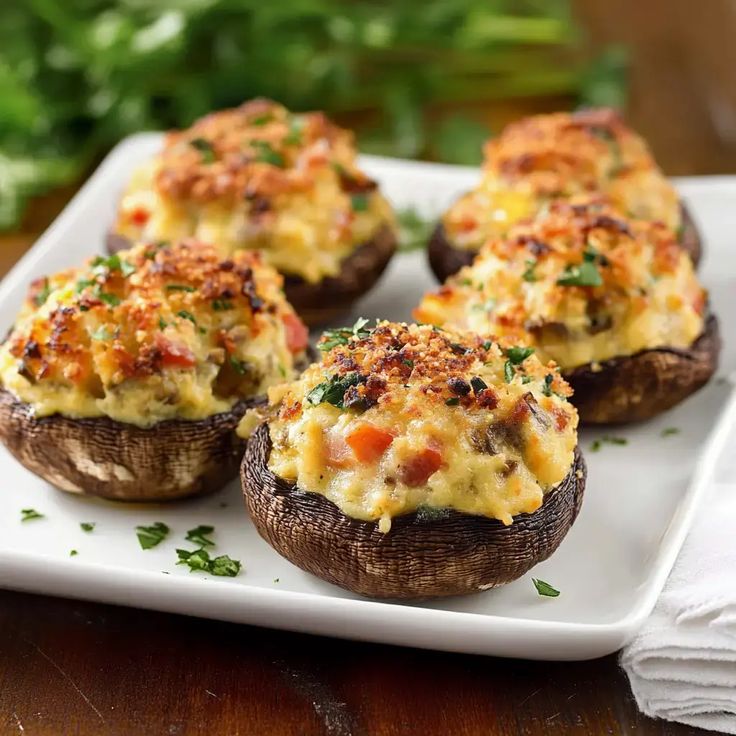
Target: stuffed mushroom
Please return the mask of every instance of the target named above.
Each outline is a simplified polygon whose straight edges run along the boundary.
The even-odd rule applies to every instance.
[[[720,344],[716,319],[709,312],[707,295],[694,274],[691,260],[678,244],[673,231],[662,222],[626,219],[604,199],[593,198],[578,202],[555,202],[535,219],[518,224],[503,238],[491,238],[471,266],[462,269],[435,292],[426,295],[414,315],[422,321],[500,336],[533,348],[542,360],[555,360],[574,391],[573,400],[584,423],[619,423],[646,419],[671,407],[702,387],[716,371]]]
[[[167,500],[214,491],[236,474],[245,443],[236,434],[237,425],[248,407],[264,400],[267,388],[296,375],[296,365],[305,358],[308,332],[281,293],[282,278],[255,253],[243,250],[224,260],[212,246],[185,241],[169,247],[141,245],[34,282],[18,319],[0,348],[0,438],[22,465],[64,491],[130,501]]]
[[[481,180],[477,187],[457,200],[444,215],[430,240],[429,253],[430,263],[440,282],[471,262],[484,242],[491,237],[503,237],[514,224],[539,212],[552,201],[596,192],[606,195],[623,216],[661,222],[678,234],[678,240],[696,264],[700,257],[701,243],[695,223],[673,187],[659,169],[643,139],[629,128],[615,111],[608,109],[588,109],[577,112],[533,116],[509,125],[500,135],[486,144],[484,166]]]
[[[283,556],[306,571],[361,595],[380,598],[420,598],[462,594],[491,588],[515,580],[554,552],[575,520],[582,501],[586,469],[577,445],[577,412],[567,399],[571,390],[552,363],[542,364],[530,350],[427,326],[381,322],[371,329],[362,320],[351,329],[334,331],[322,337],[322,361],[311,365],[297,381],[271,390],[266,419],[250,437],[241,472],[247,508],[260,534]],[[248,434],[253,417],[242,420]]]
[[[107,242],[111,251],[137,240],[162,241],[192,236],[219,245],[225,257],[238,249],[261,250],[264,260],[284,275],[287,298],[308,324],[324,322],[345,310],[377,281],[396,249],[393,213],[374,181],[358,168],[352,134],[336,126],[321,112],[295,114],[269,100],[257,99],[233,109],[213,113],[195,122],[189,129],[169,133],[160,154],[136,170],[122,198]]]

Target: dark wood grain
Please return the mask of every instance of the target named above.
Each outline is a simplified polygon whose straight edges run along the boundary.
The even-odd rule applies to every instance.
[[[7,592],[0,594],[0,733],[36,735],[160,734],[257,735],[396,736],[409,733],[461,735],[570,733],[681,736],[694,730],[644,718],[637,711],[615,657],[580,663],[538,663],[446,654],[313,637],[157,613]]]

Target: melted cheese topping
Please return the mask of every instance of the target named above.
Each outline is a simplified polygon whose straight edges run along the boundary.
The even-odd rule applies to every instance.
[[[223,261],[212,246],[184,242],[171,247],[139,246],[108,258],[94,258],[84,268],[72,269],[32,283],[26,302],[10,334],[0,348],[0,378],[2,385],[41,416],[59,413],[73,418],[107,416],[115,420],[145,427],[170,418],[196,420],[229,410],[238,400],[263,395],[270,386],[295,376],[295,359],[303,358],[308,333],[282,295],[282,277],[263,263],[257,253],[241,252]]]
[[[578,419],[575,408],[565,400],[570,391],[553,364],[543,365],[531,351],[506,350],[497,344],[474,336],[423,326],[381,322],[372,331],[360,326],[328,335],[320,347],[341,342],[324,353],[322,361],[309,367],[299,380],[269,392],[276,416],[269,424],[273,446],[268,464],[274,474],[297,484],[300,489],[324,495],[349,516],[364,520],[380,520],[380,530],[388,531],[392,517],[428,508],[452,509],[512,523],[514,515],[539,509],[546,492],[566,477],[572,465]]]
[[[314,282],[339,273],[341,261],[376,234],[378,229],[393,222],[392,211],[372,180],[357,168],[352,134],[334,125],[321,113],[293,114],[281,106],[267,100],[255,100],[233,109],[210,114],[188,129],[169,133],[161,154],[135,172],[120,203],[114,231],[132,240],[177,240],[188,236],[217,244],[226,255],[239,248],[262,250],[266,261],[281,272]]]
[[[630,217],[662,222],[677,232],[681,225],[680,203],[675,190],[659,169],[643,139],[627,127],[613,110],[593,109],[572,113],[560,113],[528,117],[508,126],[499,137],[488,142],[485,147],[485,160],[482,179],[477,187],[462,197],[448,210],[443,219],[446,234],[455,247],[476,250],[489,238],[504,236],[515,223],[534,214],[554,200],[594,192],[603,192],[621,213]]]
[[[490,239],[470,267],[462,269],[435,292],[426,295],[415,313],[417,320],[500,336],[535,347],[541,359],[556,361],[564,370],[647,349],[666,346],[685,348],[702,333],[706,294],[696,278],[690,259],[677,243],[672,232],[664,224],[622,219],[613,208],[599,199],[578,204],[557,202],[535,219],[515,226],[505,239]]]

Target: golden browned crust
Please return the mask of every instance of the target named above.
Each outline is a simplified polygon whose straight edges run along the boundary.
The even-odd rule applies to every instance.
[[[287,298],[304,322],[310,326],[317,326],[328,322],[349,310],[354,302],[373,287],[383,273],[396,249],[397,243],[396,234],[390,226],[384,224],[371,240],[363,244],[342,261],[340,272],[336,277],[328,277],[315,284],[309,283],[299,277],[285,276],[285,291]]]
[[[0,438],[17,460],[29,470],[61,490],[80,494],[125,501],[167,501],[214,492],[236,475],[245,444],[234,431],[247,408],[264,400],[256,399],[238,402],[232,410],[197,421],[174,420],[161,422],[149,428],[142,428],[105,418],[74,419],[56,414],[40,418],[34,416],[30,406],[19,401],[8,391],[0,388]]]
[[[162,194],[176,200],[207,202],[214,200],[238,200],[262,197],[273,197],[286,192],[304,190],[312,186],[316,172],[339,161],[347,182],[365,192],[375,188],[375,183],[351,165],[345,152],[353,148],[353,134],[335,125],[321,112],[293,114],[277,103],[266,99],[255,99],[234,108],[211,113],[195,122],[190,128],[168,133],[160,158],[161,165],[156,175],[156,186]]]
[[[575,520],[581,505],[585,486],[586,470],[582,454],[576,449],[574,464],[566,478],[546,495],[542,507],[532,514],[519,514],[509,527],[494,519],[441,510],[430,518],[414,513],[395,518],[387,535],[379,532],[377,524],[349,518],[321,494],[304,492],[269,471],[268,463],[271,447],[268,426],[264,424],[257,429],[250,441],[241,468],[241,478],[247,509],[259,533],[281,555],[307,572],[361,595],[377,598],[412,599],[464,594],[502,585],[518,578],[555,551]]]
[[[717,368],[721,344],[717,320],[712,314],[706,322],[703,334],[687,349],[661,348],[643,351],[636,354],[605,361],[594,369],[589,365],[579,367],[563,375],[575,390],[571,401],[577,408],[582,422],[590,424],[614,424],[645,420],[671,408],[704,386],[714,374]]]
[[[430,266],[438,281],[443,282],[462,268],[471,264],[479,251],[472,249],[455,247],[448,238],[443,225],[440,221],[432,234],[428,246],[428,258]],[[683,249],[687,252],[694,264],[697,266],[702,256],[702,242],[699,231],[689,210],[685,204],[680,202],[682,224],[678,240]]]
[[[388,225],[383,225],[371,240],[359,246],[346,258],[342,261],[340,272],[337,276],[326,278],[316,283],[309,283],[302,278],[286,275],[284,288],[287,299],[305,323],[313,327],[327,323],[349,310],[354,302],[374,286],[383,273],[396,250],[397,244],[396,232]],[[107,250],[111,253],[115,253],[130,246],[130,242],[122,236],[110,230],[106,237]]]

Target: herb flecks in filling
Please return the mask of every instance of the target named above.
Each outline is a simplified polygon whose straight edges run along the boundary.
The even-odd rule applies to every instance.
[[[546,491],[560,481],[571,467],[576,437],[577,413],[565,398],[570,391],[554,366],[541,364],[530,347],[499,344],[491,340],[425,325],[408,325],[380,322],[369,330],[362,320],[352,328],[331,331],[324,339],[332,344],[298,381],[274,391],[271,397],[275,416],[269,424],[273,446],[268,465],[275,474],[296,483],[301,489],[324,494],[351,517],[379,521],[382,532],[389,528],[391,517],[416,510],[420,505],[447,508],[489,516],[510,524],[515,513],[535,511]],[[514,380],[517,371],[529,381]],[[512,372],[508,384],[504,374]]]

